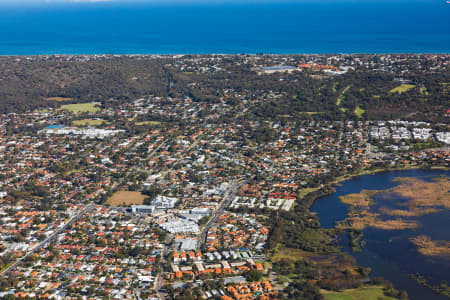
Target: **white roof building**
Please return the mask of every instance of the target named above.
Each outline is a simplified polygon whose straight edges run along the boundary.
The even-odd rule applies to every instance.
[[[179,219],[176,220],[159,224],[160,227],[165,230],[173,234],[182,233],[189,233],[198,234],[200,233],[199,226],[195,223],[191,221]]]
[[[155,206],[158,209],[169,209],[174,208],[178,200],[177,198],[162,196],[157,196],[151,203],[151,205]]]

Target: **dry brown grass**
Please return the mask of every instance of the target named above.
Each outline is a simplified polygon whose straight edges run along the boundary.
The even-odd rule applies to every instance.
[[[366,207],[370,206],[373,202],[370,197],[375,194],[379,192],[378,191],[368,190],[363,190],[359,193],[349,194],[344,196],[340,196],[339,198],[342,203],[349,205],[362,207]]]
[[[143,193],[132,191],[119,191],[115,193],[104,203],[113,206],[123,206],[138,205],[143,204],[143,200],[148,196],[141,194]]]
[[[73,99],[74,98],[64,97],[48,97],[44,99],[47,101],[59,101],[57,102],[66,101],[72,101]]]
[[[384,220],[376,219],[372,222],[367,225],[369,226],[384,230],[395,230],[414,229],[420,227],[420,225],[418,222],[414,221],[406,220],[402,219]]]
[[[446,208],[450,208],[450,181],[448,177],[440,178],[433,182],[428,182],[415,178],[398,178],[397,180],[402,183],[392,189],[393,192],[405,198],[412,199],[408,202],[408,206],[438,206]]]
[[[346,219],[350,223],[350,228],[354,229],[363,230],[366,226],[373,227],[378,229],[387,230],[397,230],[412,229],[417,228],[421,225],[415,221],[406,220],[399,218],[398,219],[384,220],[378,218],[379,214],[367,212],[363,212],[360,216],[351,216]]]
[[[401,218],[382,220],[379,215],[397,217],[416,217],[422,215],[441,211],[450,208],[450,197],[449,193],[450,187],[450,181],[448,177],[441,177],[432,182],[426,182],[420,179],[414,178],[396,178],[401,184],[391,189],[380,191],[363,190],[359,193],[355,194],[351,194],[339,197],[342,202],[351,206],[347,219],[339,226],[342,228],[351,228],[361,230],[368,226],[385,230],[398,230],[419,228],[420,224],[416,221],[412,220],[406,220]],[[376,211],[370,211],[370,205],[374,203],[370,197],[379,193],[392,193],[407,199],[403,204],[405,209],[390,208],[386,206],[381,207]]]
[[[431,213],[433,213],[441,211],[440,209],[432,208],[422,208],[416,207],[409,210],[395,209],[391,209],[386,207],[383,207],[378,210],[383,214],[391,216],[404,217],[415,217]]]
[[[436,256],[445,257],[450,259],[450,241],[442,241],[438,240],[434,241],[429,237],[424,235],[421,235],[414,238],[410,238],[411,242],[415,244],[418,248],[419,253],[426,256]]]

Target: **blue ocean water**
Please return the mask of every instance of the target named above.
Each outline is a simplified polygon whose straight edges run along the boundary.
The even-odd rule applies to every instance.
[[[450,53],[450,5],[443,0],[413,1],[320,1],[307,2],[235,4],[129,4],[122,2],[92,3],[47,3],[24,5],[0,4],[0,55],[63,54],[172,54],[195,53],[397,53]]]

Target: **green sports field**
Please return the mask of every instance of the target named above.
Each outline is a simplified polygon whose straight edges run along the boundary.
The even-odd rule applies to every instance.
[[[99,103],[81,103],[77,104],[71,104],[63,105],[62,104],[61,109],[76,113],[81,112],[96,112],[100,110],[100,108],[96,106]]]

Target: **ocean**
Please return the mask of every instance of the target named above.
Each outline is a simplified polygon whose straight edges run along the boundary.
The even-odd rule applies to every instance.
[[[306,2],[245,4],[144,4],[136,4],[113,2],[91,3],[47,3],[23,5],[0,4],[0,55],[77,54],[149,54],[262,53],[292,54],[297,53],[450,53],[450,5],[440,0],[416,1],[341,1],[322,0]]]

